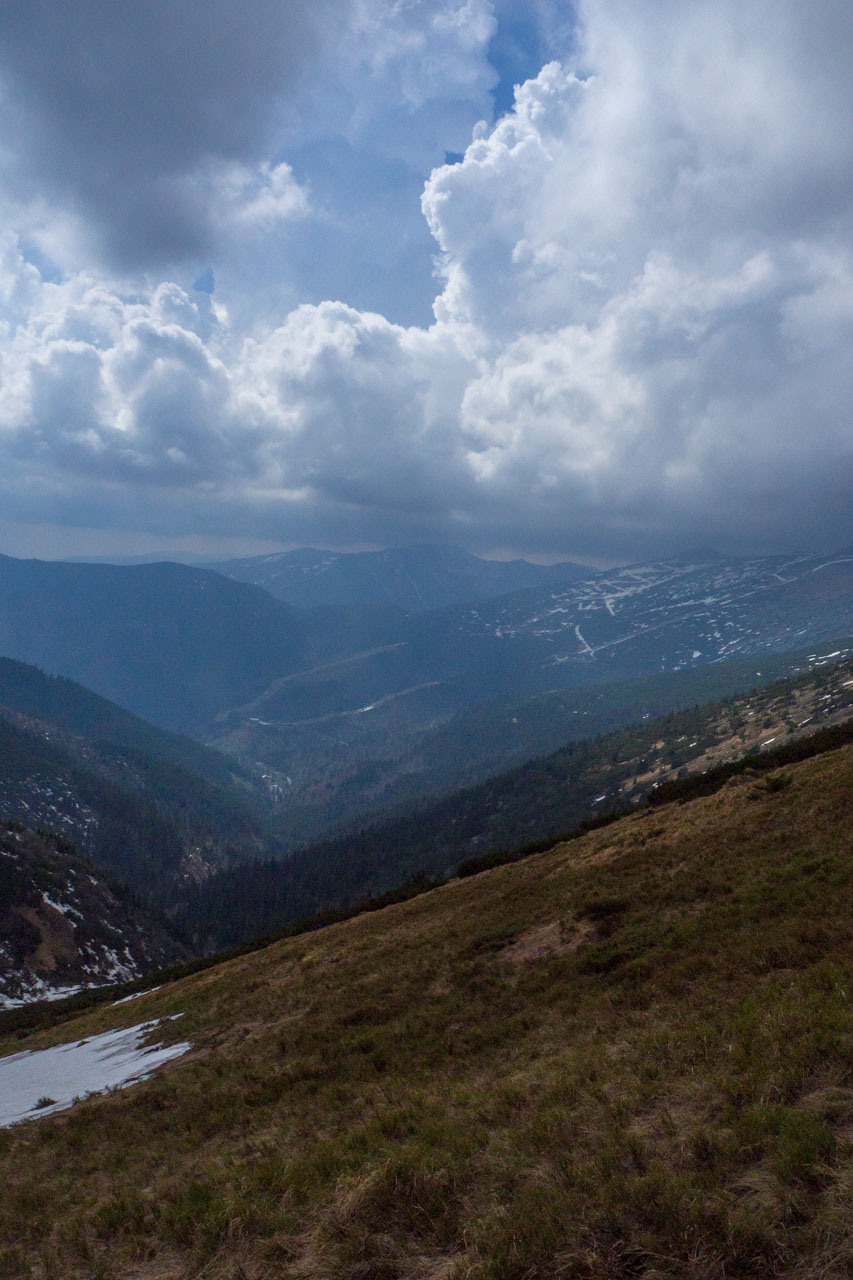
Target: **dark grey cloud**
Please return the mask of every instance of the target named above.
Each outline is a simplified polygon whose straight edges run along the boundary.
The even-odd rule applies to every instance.
[[[206,253],[211,245],[204,203],[209,194],[197,177],[207,162],[253,159],[265,153],[273,110],[304,73],[321,38],[323,21],[331,10],[345,7],[330,0],[241,0],[72,0],[30,0],[0,7],[0,119],[6,139],[14,140],[15,159],[8,180],[22,197],[40,196],[62,201],[96,229],[113,262],[125,267],[147,266]]]

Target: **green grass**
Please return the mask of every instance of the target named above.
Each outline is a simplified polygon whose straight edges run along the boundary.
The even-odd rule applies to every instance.
[[[853,749],[845,748],[772,774],[734,779],[712,796],[639,814],[557,848],[192,975],[132,1002],[39,1032],[27,1045],[55,1043],[164,1014],[184,1012],[162,1035],[192,1040],[196,1051],[142,1084],[0,1133],[0,1276],[44,1280],[202,1278],[209,1280],[552,1280],[643,1276],[681,1280],[848,1277],[853,1267],[853,853],[850,832]]]

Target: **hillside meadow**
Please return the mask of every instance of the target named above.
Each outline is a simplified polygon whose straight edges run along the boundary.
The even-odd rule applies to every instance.
[[[46,1280],[588,1280],[642,1276],[649,1280],[733,1280],[737,1277],[839,1278],[853,1272],[853,748],[846,747],[777,771],[737,776],[715,795],[642,812],[544,853],[442,886],[407,902],[284,941],[22,1040],[6,1037],[0,1053],[36,1048],[180,1013],[152,1034],[156,1041],[189,1040],[194,1048],[145,1082],[0,1132],[0,1277]]]

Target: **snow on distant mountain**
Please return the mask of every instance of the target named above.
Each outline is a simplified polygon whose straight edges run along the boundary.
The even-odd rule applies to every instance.
[[[393,716],[393,725],[424,725],[495,696],[525,696],[553,688],[574,687],[674,671],[751,654],[787,651],[853,632],[853,552],[826,556],[768,557],[752,560],[694,559],[687,557],[626,567],[570,584],[513,592],[487,601],[453,607],[410,618],[394,643],[276,681],[243,714],[286,730],[323,722],[327,734],[334,719],[346,725]]]
[[[546,666],[600,667],[588,676],[597,682],[616,669],[619,675],[678,669],[746,654],[785,650],[849,632],[853,624],[853,554],[852,550],[828,555],[778,556],[747,560],[725,560],[706,552],[700,560],[686,557],[617,569],[562,589],[515,595],[467,610],[459,620],[460,629],[471,636],[532,642]]]
[[[647,690],[654,713],[745,688],[796,670],[770,661],[770,655],[798,653],[797,663],[808,665],[806,648],[853,635],[853,553],[732,560],[703,549],[673,559],[612,570],[578,582],[510,593],[494,599],[409,617],[394,640],[274,681],[261,695],[224,718],[214,744],[246,761],[261,762],[281,785],[281,811],[296,840],[314,839],[356,813],[362,822],[396,799],[418,794],[421,785],[435,793],[437,778],[448,792],[479,775],[487,761],[499,768],[522,723],[531,754],[559,746],[562,723],[565,741],[624,722],[631,708],[645,710],[639,691],[623,687],[610,698],[606,687],[661,678],[661,691]],[[689,679],[702,668],[733,661],[732,680]],[[542,709],[542,740],[527,725],[540,698],[556,697],[554,708]],[[601,700],[579,696],[601,688]]]

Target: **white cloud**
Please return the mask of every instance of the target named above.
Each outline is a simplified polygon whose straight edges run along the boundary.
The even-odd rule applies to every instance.
[[[310,208],[307,193],[295,180],[290,166],[284,162],[273,166],[264,163],[253,170],[245,166],[232,166],[218,177],[216,185],[224,206],[224,220],[233,222],[240,229],[258,228],[263,231],[273,230],[278,223],[305,216]]]
[[[315,99],[310,100],[316,128],[331,125],[353,139],[371,133],[373,146],[386,155],[396,155],[408,165],[431,167],[449,149],[465,146],[471,133],[472,103],[487,111],[496,76],[485,55],[496,25],[490,0],[355,0],[347,42],[334,48],[334,77],[339,95],[330,98],[321,84],[322,100],[328,105],[317,120]],[[344,119],[338,115],[343,100],[349,108]],[[311,129],[311,120],[303,118],[301,123]]]
[[[339,235],[340,253],[364,252],[363,278],[394,263],[395,208],[380,210],[387,174],[347,212],[334,182],[317,169],[304,180],[295,153],[274,162],[245,157],[208,164],[205,189],[221,238],[216,303],[173,284],[127,286],[79,273],[50,285],[3,241],[0,421],[15,493],[25,472],[54,496],[97,483],[148,494],[152,529],[174,515],[174,495],[224,529],[239,507],[259,537],[325,527],[403,539],[455,525],[479,539],[579,553],[631,555],[702,538],[734,547],[848,540],[852,469],[850,345],[853,309],[851,84],[843,54],[853,35],[853,11],[827,0],[806,12],[790,0],[677,4],[672,0],[586,0],[575,50],[519,89],[515,111],[493,126],[480,125],[460,164],[436,168],[423,191],[423,208],[439,257],[441,290],[432,327],[399,324],[365,307],[318,299],[298,305],[298,264]],[[299,163],[334,134],[353,156],[404,156],[424,160],[485,105],[491,81],[485,55],[494,19],[486,1],[400,4],[362,2],[351,10],[350,45],[303,92],[294,120],[313,123]],[[439,129],[432,115],[441,96],[451,103]]]

